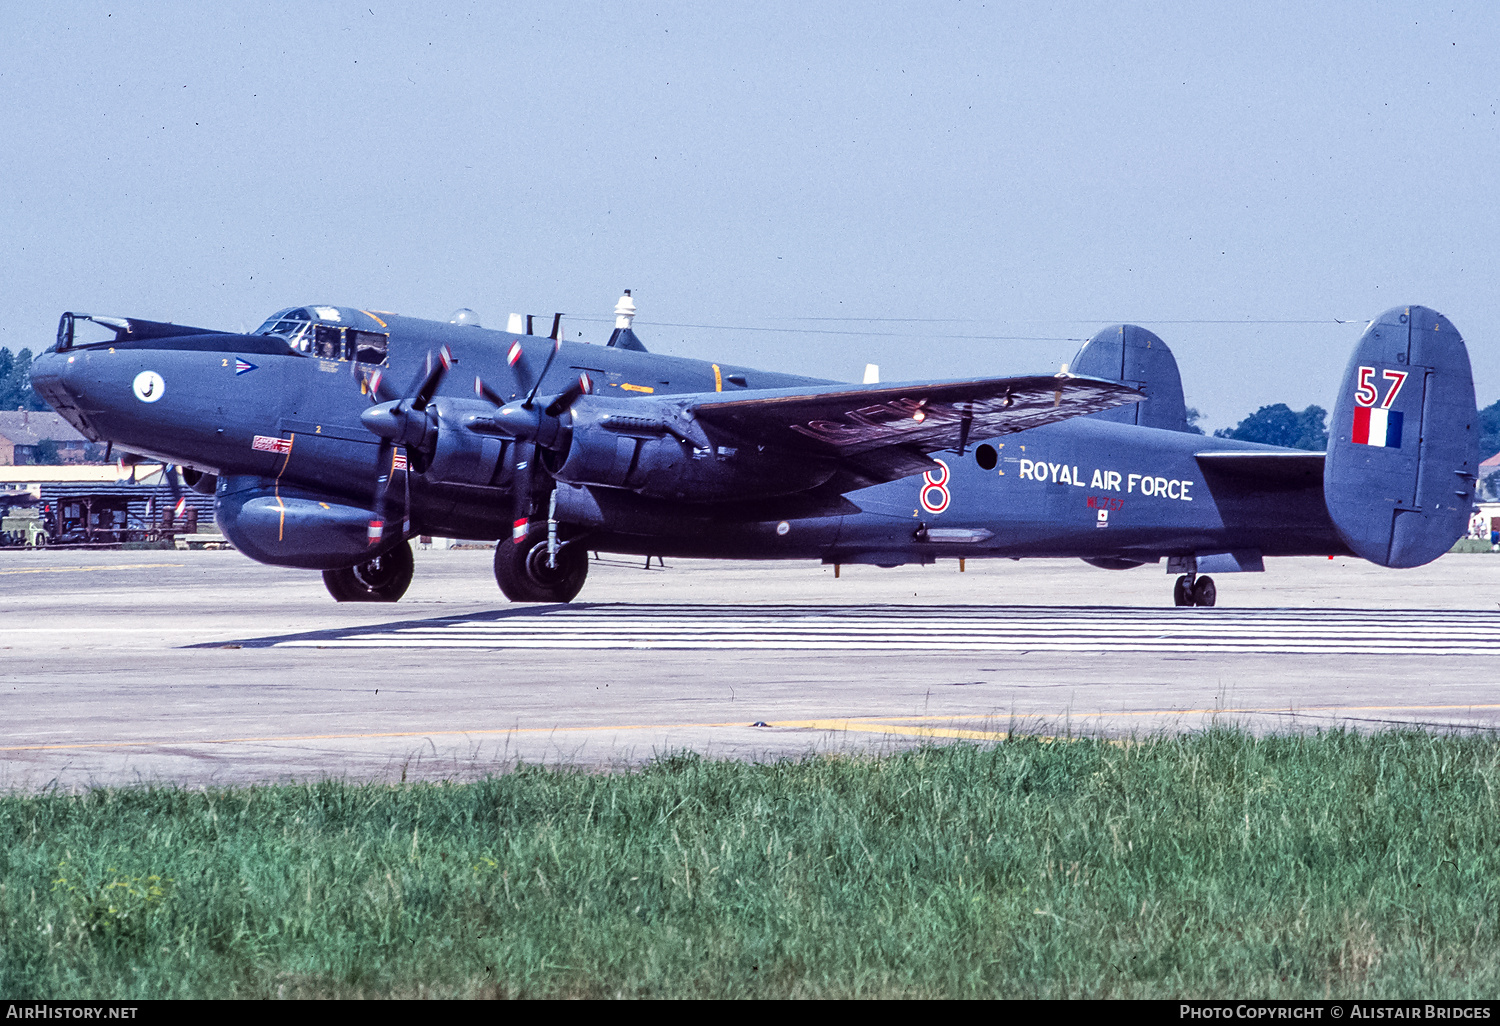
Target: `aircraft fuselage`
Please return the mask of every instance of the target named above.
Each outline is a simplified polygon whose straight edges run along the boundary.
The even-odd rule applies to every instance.
[[[1266,487],[1206,472],[1195,458],[1204,437],[1083,417],[993,439],[973,438],[963,451],[937,455],[941,469],[847,493],[857,512],[755,519],[684,501],[618,496],[629,515],[592,526],[589,547],[638,554],[743,558],[819,558],[829,562],[895,564],[948,558],[1080,556],[1105,560],[1151,561],[1173,553],[1254,549],[1267,556],[1347,552],[1323,505],[1321,476]],[[260,479],[367,507],[378,474],[379,441],[359,420],[371,403],[364,385],[370,366],[342,351],[331,356],[292,351],[276,336],[204,333],[70,348],[40,356],[32,373],[37,389],[90,438],[230,479]],[[457,422],[485,407],[462,390],[478,374],[505,400],[524,396],[554,345],[549,339],[381,314],[378,323],[390,335],[385,372],[396,382],[420,376],[428,354],[445,345],[453,352],[453,375],[432,403],[441,418]],[[580,343],[563,343],[537,390],[557,393],[582,371],[592,377],[596,394],[641,397],[829,384],[818,379]],[[419,468],[410,481],[411,521],[423,533],[480,539],[506,538],[514,462],[504,438],[486,438],[452,466]],[[1215,449],[1267,450],[1249,443],[1215,440]],[[505,356],[518,341],[524,356],[512,367]]]

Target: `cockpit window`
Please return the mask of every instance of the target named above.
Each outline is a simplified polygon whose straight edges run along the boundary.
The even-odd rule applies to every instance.
[[[309,330],[312,319],[306,309],[294,308],[273,315],[254,333],[261,335],[276,335],[285,338],[292,348],[302,352],[308,352],[310,348]]]
[[[383,364],[387,359],[388,335],[376,332],[363,331],[349,328],[346,335],[348,348],[354,361],[370,364]]]
[[[336,308],[292,308],[274,314],[257,329],[256,334],[283,337],[294,350],[326,360],[349,361],[370,364],[383,364],[387,357],[388,334],[361,330],[343,325],[326,323],[330,320],[339,320]],[[330,315],[313,318],[312,312]]]

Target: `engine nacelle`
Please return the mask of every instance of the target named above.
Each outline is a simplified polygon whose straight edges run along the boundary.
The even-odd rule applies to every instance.
[[[560,458],[554,454],[549,459],[549,468],[558,480],[573,484],[627,489],[648,496],[704,502],[720,502],[785,495],[812,489],[831,478],[836,468],[832,461],[768,450],[752,445],[726,445],[712,439],[680,407],[647,401],[590,397],[573,406],[569,444]]]
[[[429,409],[435,412],[440,426],[435,432],[431,458],[421,470],[429,478],[443,482],[483,486],[506,487],[509,483],[512,461],[504,458],[507,446],[514,444],[510,439],[489,434],[483,434],[467,429],[472,421],[488,422],[494,409],[488,403],[444,397],[433,402]]]

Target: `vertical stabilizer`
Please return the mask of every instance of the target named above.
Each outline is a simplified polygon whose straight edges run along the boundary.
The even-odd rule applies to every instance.
[[[1166,344],[1155,334],[1139,326],[1126,324],[1103,329],[1085,343],[1069,366],[1073,373],[1121,381],[1144,392],[1146,398],[1138,403],[1118,407],[1091,415],[1098,419],[1177,431],[1186,431],[1186,410],[1180,375],[1175,358]]]
[[[1446,552],[1468,527],[1477,472],[1477,414],[1469,359],[1463,338],[1446,318],[1428,308],[1415,306],[1390,309],[1370,324],[1355,349],[1334,405],[1324,476],[1325,500],[1331,519],[1354,553],[1388,568],[1424,565]]]

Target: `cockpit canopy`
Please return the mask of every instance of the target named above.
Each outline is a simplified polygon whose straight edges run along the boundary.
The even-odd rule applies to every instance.
[[[272,315],[253,333],[259,335],[278,335],[291,342],[306,333],[313,321],[308,310],[301,308],[288,308]]]
[[[253,334],[262,338],[253,342],[243,334],[140,319],[64,312],[60,319],[54,348],[56,352],[118,346],[187,349],[220,352],[247,351],[270,354],[295,353],[331,361],[350,361],[372,365],[386,363],[389,337],[388,322],[376,314],[352,308],[311,306],[285,309],[269,317]]]
[[[387,326],[378,317],[361,310],[324,306],[287,308],[272,315],[255,331],[257,335],[281,337],[295,351],[327,360],[353,361],[368,364],[382,364],[386,361],[389,332],[369,329],[358,325],[368,322],[372,325]]]

